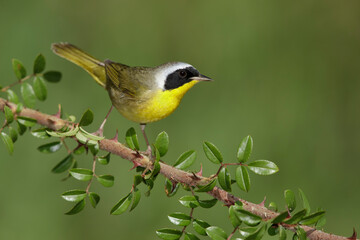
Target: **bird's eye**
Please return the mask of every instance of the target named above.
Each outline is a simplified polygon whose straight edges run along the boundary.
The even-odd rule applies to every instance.
[[[183,70],[182,69],[179,73],[179,75],[181,78],[185,78],[187,76],[187,72]]]

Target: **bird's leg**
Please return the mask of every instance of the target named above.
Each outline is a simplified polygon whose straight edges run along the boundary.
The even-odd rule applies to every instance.
[[[145,153],[146,155],[151,157],[152,151],[152,150],[150,145],[146,134],[145,131],[146,124],[145,123],[141,123],[140,126],[142,133],[144,137],[145,141],[147,145],[147,149]]]
[[[103,132],[105,124],[113,108],[113,106],[112,104],[105,118],[99,128],[94,134],[102,137],[103,136]]]

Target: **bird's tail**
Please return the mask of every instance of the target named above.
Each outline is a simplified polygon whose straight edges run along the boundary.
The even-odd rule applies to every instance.
[[[67,43],[54,43],[51,48],[54,53],[72,62],[86,70],[95,80],[99,84],[104,87],[106,83],[106,77],[105,72],[104,63],[98,60],[71,44]]]

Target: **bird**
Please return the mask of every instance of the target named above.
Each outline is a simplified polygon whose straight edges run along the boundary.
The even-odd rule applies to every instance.
[[[140,128],[144,137],[147,147],[146,153],[151,154],[151,148],[145,130],[146,124],[160,120],[170,115],[179,105],[185,93],[197,83],[204,81],[212,81],[212,79],[204,75],[200,74],[198,70],[190,64],[182,62],[169,62],[154,67],[130,66],[108,60],[100,61],[72,44],[63,42],[59,43],[53,43],[51,46],[52,51],[56,54],[79,66],[89,73],[98,84],[107,90],[112,104],[110,109],[99,129],[97,133],[102,136],[105,123],[110,113],[114,107],[127,119],[140,124]]]

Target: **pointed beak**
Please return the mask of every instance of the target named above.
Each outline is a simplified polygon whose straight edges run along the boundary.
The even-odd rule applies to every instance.
[[[201,81],[212,81],[214,80],[204,75],[200,74],[201,75],[193,77],[189,78],[192,80]]]

